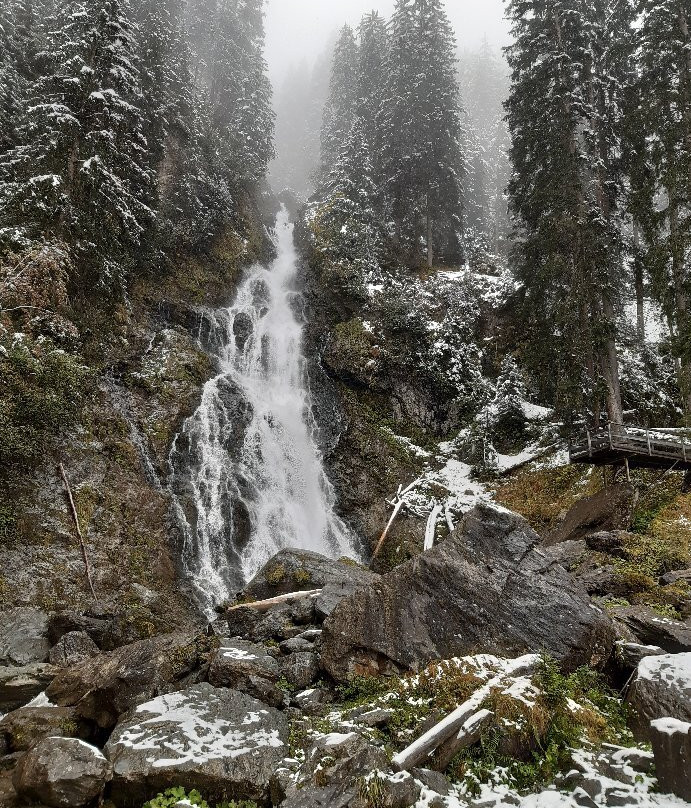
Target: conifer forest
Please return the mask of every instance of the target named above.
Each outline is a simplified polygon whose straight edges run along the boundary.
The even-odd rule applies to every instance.
[[[691,805],[691,0],[382,0],[378,10],[363,0],[0,0],[0,808],[680,808]]]

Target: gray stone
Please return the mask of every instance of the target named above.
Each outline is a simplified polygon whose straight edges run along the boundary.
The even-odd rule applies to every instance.
[[[322,667],[339,682],[358,674],[373,675],[419,668],[430,661],[483,652],[510,657],[544,648],[570,670],[583,664],[600,664],[609,657],[614,640],[612,623],[604,612],[591,603],[586,593],[566,572],[539,549],[539,538],[522,517],[483,503],[471,511],[451,537],[423,555],[397,567],[374,584],[343,600],[325,622],[320,650]]]
[[[634,722],[635,728],[642,737],[648,739],[650,734],[650,721],[667,717],[691,723],[691,653],[644,657],[639,664],[636,675],[628,694],[628,699],[635,711]]]
[[[655,772],[661,791],[672,793],[691,803],[691,723],[676,720],[668,718],[652,721],[650,731],[655,763]]]
[[[79,631],[75,631],[64,634],[54,647],[50,649],[49,659],[50,663],[59,667],[68,667],[98,655],[100,651],[97,645],[85,632]]]
[[[619,641],[616,644],[616,653],[617,659],[626,670],[633,670],[637,668],[641,660],[648,656],[664,655],[664,650],[658,646],[642,645],[638,643]]]
[[[588,549],[594,552],[606,554],[618,558],[626,558],[626,539],[629,534],[624,531],[602,531],[589,534],[584,538]]]
[[[691,587],[691,568],[687,569],[670,572],[661,577],[660,584],[665,585],[670,585],[678,583],[688,583]]]
[[[242,591],[243,596],[261,600],[288,593],[322,588],[331,583],[340,584],[347,582],[353,585],[366,585],[372,582],[377,576],[365,568],[352,562],[341,560],[333,560],[313,552],[294,549],[287,549],[281,551],[265,565]]]
[[[304,689],[308,687],[318,678],[319,672],[319,663],[317,655],[311,652],[298,652],[290,655],[282,660],[281,670],[286,679],[297,688]]]
[[[99,727],[106,729],[115,726],[119,716],[135,705],[143,702],[155,695],[177,689],[185,679],[205,662],[205,649],[195,640],[176,633],[138,642],[98,656],[61,671],[46,690],[49,699],[60,706],[75,706],[80,717],[95,723]]]
[[[319,737],[307,751],[301,779],[302,785],[316,785],[321,787],[335,783],[352,782],[359,777],[364,776],[377,769],[385,768],[389,761],[384,750],[374,745],[358,732],[348,732],[346,733],[333,733]]]
[[[691,650],[691,619],[680,621],[662,617],[651,609],[643,606],[632,606],[630,607],[617,607],[611,610],[612,617],[624,628],[623,634],[627,633],[638,640],[642,645],[654,645],[660,647],[667,653],[680,653]]]
[[[381,708],[372,709],[367,707],[366,709],[351,712],[348,716],[353,722],[363,726],[374,728],[379,728],[387,726],[390,722],[394,714],[393,711]]]
[[[48,638],[48,615],[38,608],[18,607],[10,610],[0,612],[0,666],[25,666],[35,663],[47,662],[50,645]]]
[[[633,485],[625,483],[608,487],[592,496],[578,500],[561,521],[545,538],[545,544],[552,545],[564,541],[580,540],[595,533],[626,530],[629,526],[636,495]]]
[[[67,738],[48,738],[43,740],[24,755],[19,762],[13,777],[13,783],[18,794],[25,799],[37,801],[53,808],[77,808],[93,801],[101,794],[110,777],[110,764],[98,749],[80,740]]]
[[[419,799],[421,792],[421,787],[410,773],[404,772],[388,775],[377,772],[374,776],[377,780],[377,793],[381,795],[381,803],[389,808],[411,808]]]
[[[314,648],[314,643],[300,636],[299,636],[280,642],[280,650],[285,654],[291,654],[297,652],[311,652]]]
[[[4,716],[0,722],[0,736],[6,744],[6,751],[10,753],[28,750],[46,737],[74,737],[84,739],[89,738],[89,729],[85,723],[79,720],[74,708],[63,708],[52,706],[21,707]]]
[[[281,675],[277,661],[270,655],[266,647],[240,639],[228,640],[224,639],[221,646],[213,655],[209,671],[209,682],[216,687],[227,687],[241,691],[257,698],[272,706],[280,706],[283,701],[283,692],[275,685]]]
[[[307,787],[295,792],[280,804],[280,808],[355,808],[358,795],[354,787],[346,788],[341,783],[324,787]],[[358,806],[358,808],[365,808],[365,806]]]
[[[293,697],[293,701],[299,708],[304,713],[308,715],[316,715],[322,712],[324,705],[331,703],[333,699],[330,693],[323,688],[313,688],[299,692]]]
[[[58,673],[58,669],[48,664],[34,663],[34,664],[22,667],[0,667],[0,713],[5,713],[25,705],[38,695],[44,691]]]
[[[158,697],[130,711],[113,731],[104,751],[114,767],[111,797],[116,806],[139,805],[152,794],[184,782],[187,788],[197,788],[209,801],[225,799],[230,792],[236,800],[255,800],[261,803],[268,799],[271,779],[280,762],[288,752],[288,723],[280,712],[239,691],[215,688],[206,682],[181,691]]]
[[[411,773],[418,781],[431,790],[443,796],[447,796],[450,792],[450,783],[448,779],[443,773],[424,768],[414,768]]]

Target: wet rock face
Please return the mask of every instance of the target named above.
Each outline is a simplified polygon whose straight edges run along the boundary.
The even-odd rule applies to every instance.
[[[83,662],[59,673],[46,691],[48,698],[60,706],[74,706],[80,718],[92,722],[101,728],[109,728],[115,725],[119,716],[135,705],[159,693],[175,689],[185,677],[197,669],[202,660],[201,651],[195,641],[180,635],[166,635],[150,640],[143,640]]]
[[[110,764],[98,749],[80,740],[61,738],[47,738],[39,743],[20,760],[13,777],[14,786],[18,794],[25,799],[37,801],[52,808],[78,808],[92,802],[101,794],[110,776]]]
[[[219,689],[205,683],[152,700],[132,710],[116,727],[106,746],[105,752],[113,767],[112,800],[118,808],[138,807],[152,794],[184,782],[188,788],[198,788],[210,801],[227,798],[263,801],[267,798],[271,779],[280,761],[287,755],[288,723],[281,713],[242,693],[233,690]]]
[[[48,615],[40,609],[20,607],[0,612],[0,666],[23,666],[35,663],[47,662],[50,645],[48,638]]]
[[[25,705],[42,692],[53,679],[58,670],[49,664],[36,663],[22,667],[0,667],[0,713],[5,713]]]
[[[628,698],[635,711],[635,728],[642,737],[650,738],[650,722],[667,717],[691,723],[691,653],[644,657],[639,664],[636,677],[629,691]]]
[[[561,568],[538,548],[539,538],[520,516],[481,504],[468,514],[453,536],[429,552],[397,568],[367,588],[340,603],[325,622],[322,643],[322,666],[335,678],[342,681],[355,674],[381,673],[387,670],[415,669],[427,662],[480,651],[512,656],[539,648],[549,651],[568,668],[607,660],[615,637],[610,619],[590,602],[584,590]]]

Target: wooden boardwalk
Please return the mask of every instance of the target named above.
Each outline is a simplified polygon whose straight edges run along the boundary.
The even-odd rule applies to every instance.
[[[569,450],[570,462],[597,465],[626,465],[630,468],[655,468],[685,471],[691,470],[691,441],[682,434],[678,435],[660,430],[649,429],[612,424],[598,430],[586,430],[581,437],[571,444]]]

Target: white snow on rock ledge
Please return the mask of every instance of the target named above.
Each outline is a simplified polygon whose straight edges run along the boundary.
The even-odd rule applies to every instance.
[[[676,654],[669,654],[644,657],[639,664],[637,678],[652,681],[662,681],[671,688],[682,693],[688,693],[691,700],[691,652]]]

